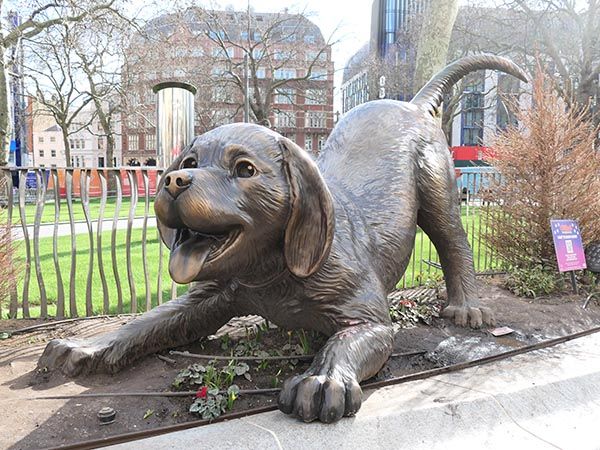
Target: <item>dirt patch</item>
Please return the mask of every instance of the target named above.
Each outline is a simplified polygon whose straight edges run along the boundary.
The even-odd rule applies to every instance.
[[[13,337],[0,341],[0,396],[4,411],[0,418],[0,428],[13,432],[0,434],[0,447],[18,449],[44,448],[169,425],[198,419],[197,415],[187,412],[194,398],[134,397],[93,398],[62,400],[35,400],[40,396],[88,393],[119,393],[175,390],[171,384],[179,372],[198,360],[165,354],[175,360],[174,364],[161,360],[155,355],[144,358],[115,376],[98,375],[69,379],[57,373],[36,373],[36,361],[46,342],[53,337],[86,336],[108,331],[129,321],[131,316],[70,323]],[[533,300],[517,298],[492,282],[482,283],[480,303],[495,310],[498,325],[511,327],[515,333],[499,338],[494,337],[486,330],[474,330],[459,328],[442,319],[434,319],[430,325],[420,324],[413,328],[398,330],[395,341],[395,353],[422,351],[420,355],[392,357],[375,378],[385,379],[488,355],[531,343],[587,329],[600,324],[600,307],[593,301],[586,310],[582,309],[583,297],[570,295]],[[238,344],[250,341],[256,346],[252,351],[285,352],[298,345],[306,347],[303,352],[313,352],[320,344],[319,337],[308,333],[302,337],[262,326],[259,318],[251,317],[230,325],[224,332],[237,337],[211,339],[179,350],[215,355],[228,355],[235,351]],[[279,387],[284,378],[308,368],[308,362],[298,361],[295,365],[288,362],[270,362],[262,367],[249,363],[249,379],[239,376],[234,379],[241,389],[270,388]],[[235,402],[233,411],[275,404],[277,397],[273,395],[242,396]],[[98,410],[106,406],[113,408],[117,413],[115,421],[109,425],[101,425],[97,417]],[[258,340],[251,332],[247,340],[246,333],[258,329],[260,336]]]

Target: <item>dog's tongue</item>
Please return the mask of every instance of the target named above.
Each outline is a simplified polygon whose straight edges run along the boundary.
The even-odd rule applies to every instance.
[[[175,282],[182,284],[186,284],[194,280],[202,268],[210,252],[211,239],[204,239],[200,240],[193,238],[188,238],[187,240],[177,243],[171,251],[169,265],[169,271],[172,278]]]

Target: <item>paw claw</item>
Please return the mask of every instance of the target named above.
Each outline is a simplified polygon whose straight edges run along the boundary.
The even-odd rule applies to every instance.
[[[290,378],[284,382],[278,401],[280,410],[287,414],[293,414],[307,423],[318,419],[322,422],[327,423],[337,422],[342,416],[350,416],[356,413],[360,407],[362,394],[360,387],[354,379],[346,383],[336,378],[323,375],[314,375],[307,373]]]
[[[478,328],[484,325],[494,325],[495,321],[492,311],[486,307],[457,306],[449,305],[442,312],[442,317],[455,320],[454,321],[457,326],[465,327],[468,325],[472,328]]]

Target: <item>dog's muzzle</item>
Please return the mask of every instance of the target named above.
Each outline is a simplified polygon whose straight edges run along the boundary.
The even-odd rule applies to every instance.
[[[183,192],[192,184],[192,175],[189,171],[185,170],[178,170],[170,173],[166,176],[164,182],[164,186],[168,193],[175,199]]]

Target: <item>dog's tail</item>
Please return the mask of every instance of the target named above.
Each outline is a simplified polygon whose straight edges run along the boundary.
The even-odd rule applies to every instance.
[[[452,63],[431,78],[431,79],[415,96],[410,102],[427,110],[432,116],[436,116],[442,103],[444,95],[449,92],[451,87],[467,74],[474,71],[486,69],[493,70],[498,70],[512,75],[527,83],[528,81],[526,75],[518,66],[511,61],[505,58],[488,54],[480,54],[466,57]]]

